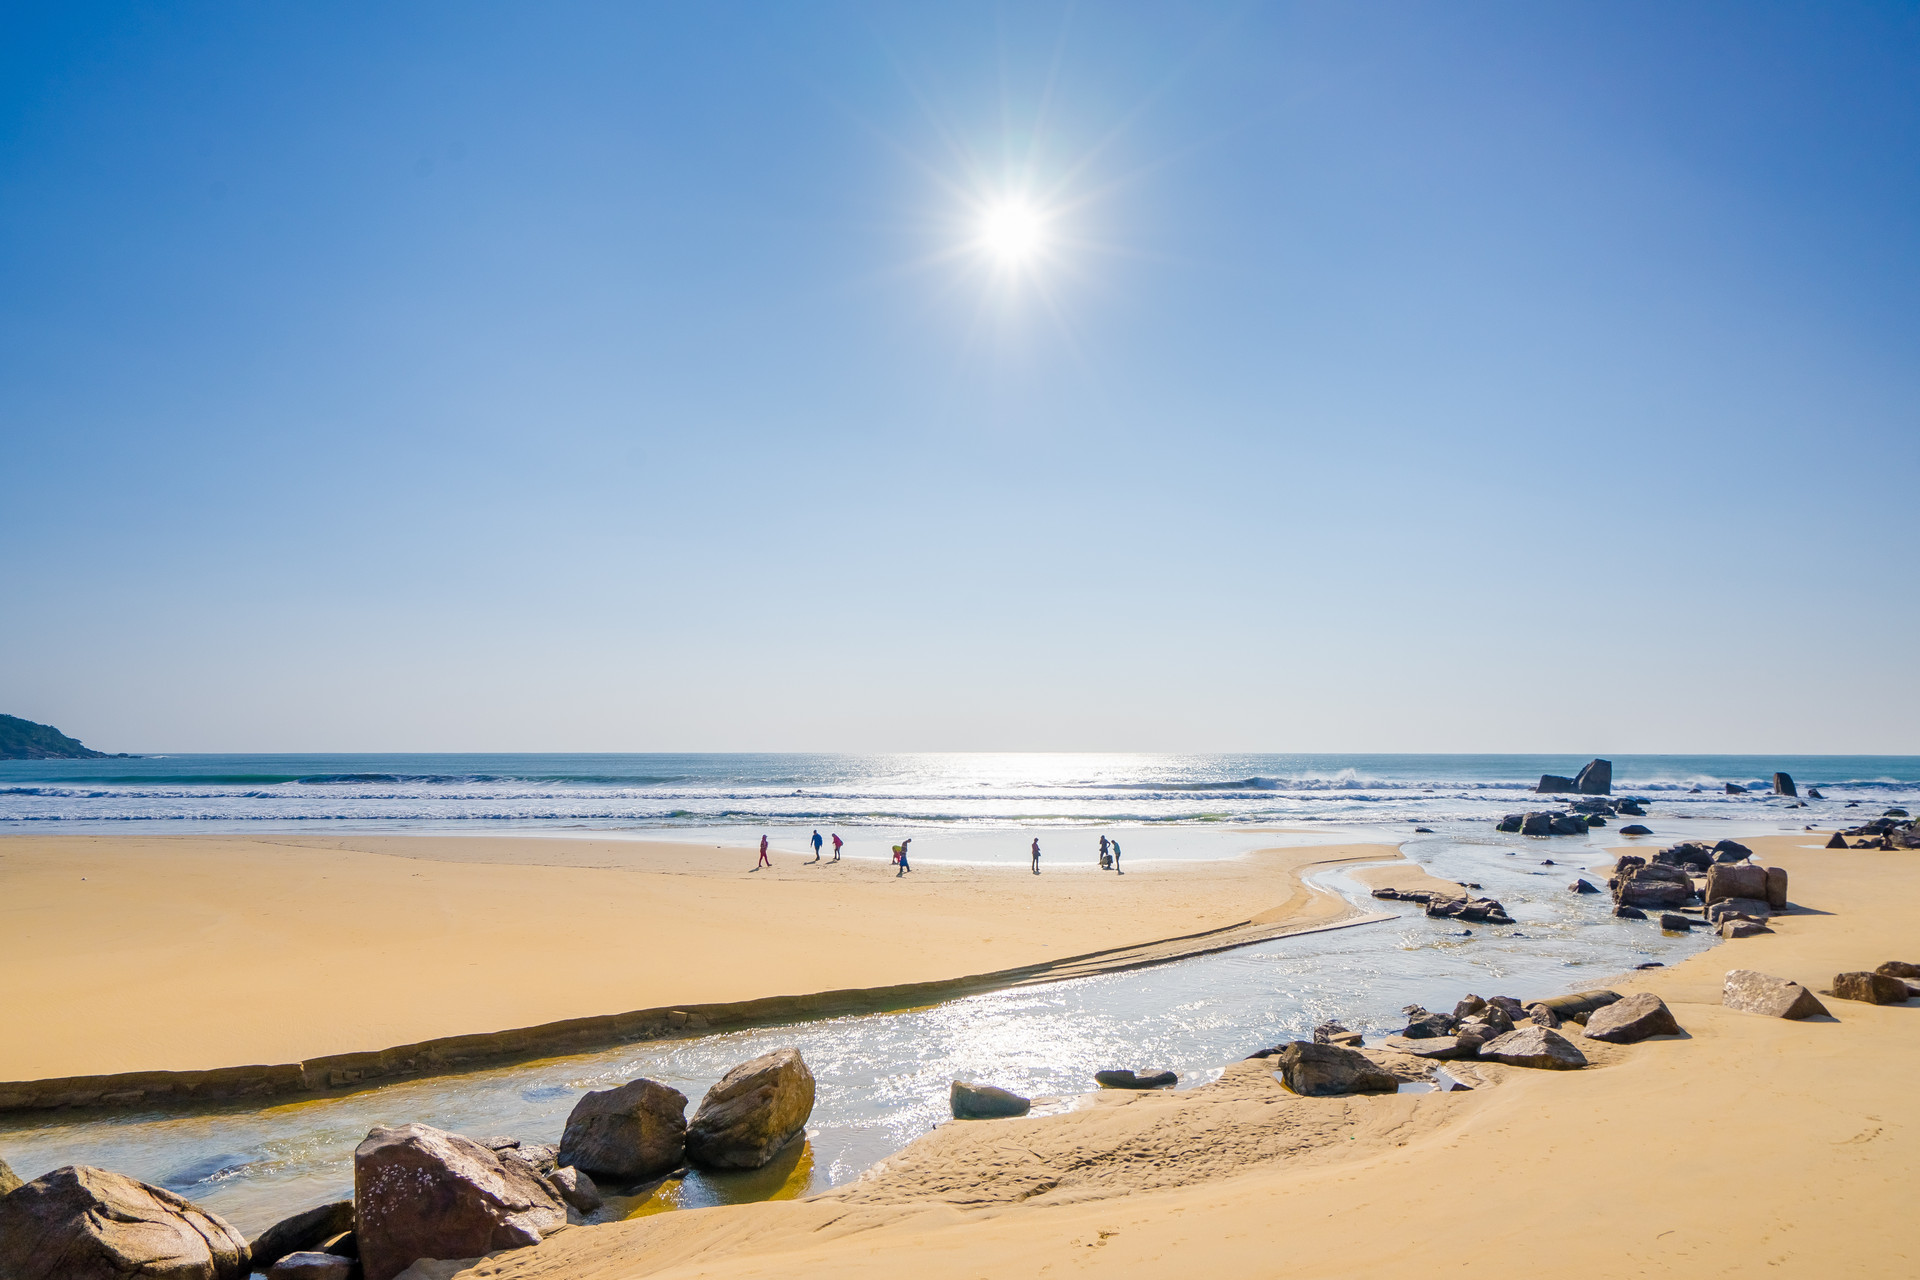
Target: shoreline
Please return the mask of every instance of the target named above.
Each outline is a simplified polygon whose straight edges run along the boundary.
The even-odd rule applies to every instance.
[[[900,947],[901,908],[920,930],[927,911],[960,912],[947,929],[1013,934],[1000,947],[925,938],[905,981],[869,985],[821,984],[799,995],[767,990],[764,968],[720,999],[672,999],[626,1012],[528,1020],[503,1031],[449,1030],[373,1051],[349,1047],[285,1057],[235,1053],[221,1066],[166,1065],[110,1071],[18,1071],[30,1060],[84,1062],[91,1019],[57,1018],[51,985],[31,1045],[0,1046],[0,1064],[17,1066],[0,1085],[0,1112],[69,1107],[147,1107],[342,1091],[709,1030],[913,1007],[978,992],[1144,967],[1287,936],[1384,920],[1304,882],[1309,869],[1401,858],[1396,845],[1331,844],[1259,851],[1239,858],[1104,876],[1094,868],[1054,867],[1038,878],[1004,868],[929,866],[901,885],[883,872],[834,885],[800,885],[792,863],[751,884],[751,894],[783,883],[812,890],[804,905],[841,916],[842,963],[814,967],[824,974],[888,970],[871,953]],[[648,900],[656,910],[689,905],[689,895],[708,911],[735,903],[753,851],[678,846],[590,850],[581,842],[510,838],[339,841],[175,840],[16,837],[0,840],[0,888],[15,888],[0,913],[34,914],[39,932],[68,941],[64,954],[31,949],[13,968],[18,991],[32,992],[35,965],[50,978],[88,961],[124,977],[131,955],[145,959],[150,991],[121,992],[134,1005],[149,994],[148,1023],[177,1014],[171,974],[153,953],[182,946],[152,895],[213,873],[223,902],[215,920],[227,953],[244,953],[254,985],[296,996],[293,1005],[257,1003],[249,1026],[223,1028],[232,1044],[285,1042],[288,1019],[348,982],[355,939],[319,937],[319,945],[271,955],[270,940],[303,916],[297,890],[277,909],[259,910],[256,894],[281,875],[305,874],[305,888],[336,875],[378,870],[397,893],[411,880],[430,879],[423,902],[446,909],[448,895],[467,893],[454,943],[493,947],[502,922],[533,932],[580,893]],[[765,949],[815,933],[817,924],[762,900],[756,945]],[[463,973],[442,965],[405,993],[421,1023],[430,1023]],[[1095,910],[1063,927],[1056,904],[1125,893],[1128,911]],[[70,872],[103,869],[121,887],[121,912],[101,912],[94,880]],[[90,942],[80,921],[100,926],[118,927],[108,958],[80,956]],[[653,991],[671,984],[698,995],[691,968],[651,974]],[[1104,942],[1053,957],[1042,937]],[[360,966],[376,976],[416,957],[387,955]],[[230,915],[251,905],[258,914],[236,940]],[[912,898],[888,897],[889,917],[873,915],[872,899],[903,891]],[[201,1046],[216,1028],[202,1023],[183,1032]],[[964,963],[981,956],[1016,960],[990,969]],[[424,859],[442,869],[437,876],[406,869]],[[532,998],[514,1001],[515,1008],[541,1008],[539,982]],[[1202,927],[1147,934],[1186,919]],[[429,935],[421,945],[436,954],[445,932]],[[569,957],[542,952],[546,964],[562,967]],[[874,863],[845,864],[840,869],[874,872]],[[213,886],[199,883],[185,890],[190,900]],[[702,935],[697,916],[681,940]],[[404,1002],[389,990],[387,1013]],[[140,1041],[138,1020],[124,1039]]]

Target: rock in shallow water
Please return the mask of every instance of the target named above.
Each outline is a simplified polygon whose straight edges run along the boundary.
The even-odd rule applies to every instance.
[[[167,1191],[121,1175],[85,1166],[67,1166],[22,1185],[0,1199],[0,1275],[9,1280],[128,1280],[132,1277],[163,1277],[167,1280],[244,1280],[250,1267],[247,1241],[224,1220]]]
[[[263,1271],[287,1255],[305,1251],[317,1251],[327,1241],[354,1228],[353,1201],[347,1200],[322,1205],[285,1219],[269,1228],[253,1241],[250,1247],[252,1268]]]
[[[556,1159],[558,1165],[570,1166],[617,1181],[636,1182],[671,1170],[681,1164],[687,1140],[686,1096],[668,1086],[644,1077],[610,1090],[588,1092],[570,1112]]]
[[[978,1119],[1011,1118],[1027,1115],[1031,1109],[1031,1100],[1007,1090],[991,1086],[972,1085],[956,1080],[950,1085],[950,1112],[955,1119]]]
[[[602,1207],[603,1200],[596,1185],[589,1176],[573,1166],[564,1166],[556,1169],[546,1177],[548,1181],[571,1207],[583,1214],[589,1214]]]
[[[1577,1047],[1557,1032],[1545,1027],[1530,1024],[1504,1034],[1482,1045],[1479,1052],[1479,1057],[1515,1066],[1546,1069],[1578,1069],[1587,1065],[1587,1059]]]
[[[1828,1011],[1812,993],[1799,983],[1751,970],[1736,969],[1727,972],[1723,990],[1723,1006],[1739,1011],[1792,1020],[1827,1015]]]
[[[1105,1088],[1138,1089],[1155,1089],[1173,1086],[1178,1082],[1177,1074],[1172,1071],[1137,1073],[1129,1069],[1098,1070],[1094,1075],[1095,1082]],[[1342,1030],[1341,1035],[1351,1035],[1356,1034]]]
[[[1356,1050],[1295,1040],[1283,1047],[1279,1055],[1278,1068],[1287,1087],[1297,1094],[1318,1097],[1365,1093],[1389,1093],[1398,1091],[1399,1079]]]
[[[267,1270],[267,1280],[348,1280],[354,1273],[357,1264],[352,1259],[318,1251],[299,1251],[285,1256]]]
[[[814,1104],[815,1082],[798,1049],[784,1048],[736,1066],[708,1091],[688,1128],[686,1145],[689,1158],[706,1167],[748,1169],[764,1167],[780,1149],[803,1131]]]
[[[366,1280],[390,1280],[419,1259],[460,1259],[536,1244],[543,1236],[567,1224],[566,1208],[554,1191],[525,1161],[504,1158],[470,1139],[417,1123],[372,1129],[354,1153],[356,1237]]]

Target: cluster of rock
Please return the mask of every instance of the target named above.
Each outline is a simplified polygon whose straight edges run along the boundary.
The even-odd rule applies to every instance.
[[[1607,883],[1616,903],[1615,915],[1628,918],[1646,918],[1648,907],[1669,912],[1703,902],[1704,910],[1699,920],[1673,914],[1662,914],[1661,925],[1668,929],[1689,928],[1700,924],[1720,926],[1725,937],[1743,937],[1765,930],[1765,921],[1787,907],[1788,876],[1785,870],[1746,863],[1752,852],[1736,841],[1724,840],[1710,846],[1700,842],[1685,842],[1656,852],[1650,860],[1637,855],[1621,855]]]
[[[1886,811],[1881,818],[1854,827],[1836,831],[1828,844],[1827,848],[1866,848],[1888,850],[1903,848],[1920,848],[1920,822],[1912,821],[1905,809],[1894,808]],[[1855,841],[1852,845],[1847,844],[1848,839]]]
[[[1596,758],[1583,767],[1575,777],[1570,778],[1557,775],[1543,774],[1535,789],[1538,794],[1573,793],[1602,796],[1611,794],[1611,761]]]
[[[1626,816],[1647,816],[1642,801],[1631,797],[1614,800],[1594,798],[1572,802],[1563,810],[1508,813],[1496,822],[1496,831],[1534,836],[1572,835],[1584,834],[1590,829],[1607,827],[1609,817]]]
[[[1433,918],[1445,918],[1499,925],[1510,925],[1514,923],[1501,902],[1494,899],[1421,890],[1407,891],[1389,887],[1372,890],[1375,899],[1408,901],[1423,904],[1426,915]]]
[[[1814,993],[1798,982],[1754,971],[1737,969],[1727,972],[1723,989],[1723,1003],[1726,1007],[1762,1015],[1794,1020],[1831,1015]],[[1879,1005],[1904,1003],[1920,996],[1920,964],[1890,960],[1871,971],[1854,971],[1837,974],[1826,994],[1843,999]]]
[[[217,1216],[167,1191],[106,1171],[78,1166],[64,1168],[0,1194],[0,1275],[9,1280],[120,1280],[132,1276],[166,1276],[173,1280],[242,1280],[257,1269],[275,1280],[390,1280],[419,1260],[463,1259],[528,1246],[603,1206],[596,1178],[627,1187],[670,1173],[686,1159],[713,1169],[758,1168],[803,1132],[814,1102],[814,1080],[797,1050],[783,1049],[737,1066],[709,1091],[690,1124],[683,1118],[687,1099],[677,1091],[649,1079],[586,1094],[574,1108],[558,1147],[504,1138],[474,1139],[420,1124],[373,1128],[354,1153],[354,1198],[314,1208],[277,1224],[251,1243]]]

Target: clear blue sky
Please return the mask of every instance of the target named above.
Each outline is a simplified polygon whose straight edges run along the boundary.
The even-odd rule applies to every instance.
[[[1912,4],[955,5],[8,4],[0,14],[0,706],[111,750],[924,749],[1920,751],[1915,496],[1920,475],[1920,13]],[[1045,217],[1043,250],[1014,271],[978,249],[981,208],[1017,192]]]

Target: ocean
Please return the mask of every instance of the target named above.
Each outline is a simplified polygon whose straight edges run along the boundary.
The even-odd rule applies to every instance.
[[[82,829],[107,824],[179,832],[325,828],[358,832],[442,832],[720,837],[768,827],[781,832],[819,827],[979,834],[1045,828],[1138,828],[1165,833],[1150,840],[1156,851],[1212,845],[1198,833],[1208,828],[1473,824],[1554,800],[1530,794],[1541,773],[1574,774],[1585,757],[1529,755],[962,754],[156,754],[134,759],[0,762],[0,830]],[[1613,790],[1718,822],[1797,827],[1920,800],[1920,756],[1615,756]],[[1765,793],[1777,769],[1827,797],[1802,810]],[[1729,797],[1728,781],[1754,793]]]

